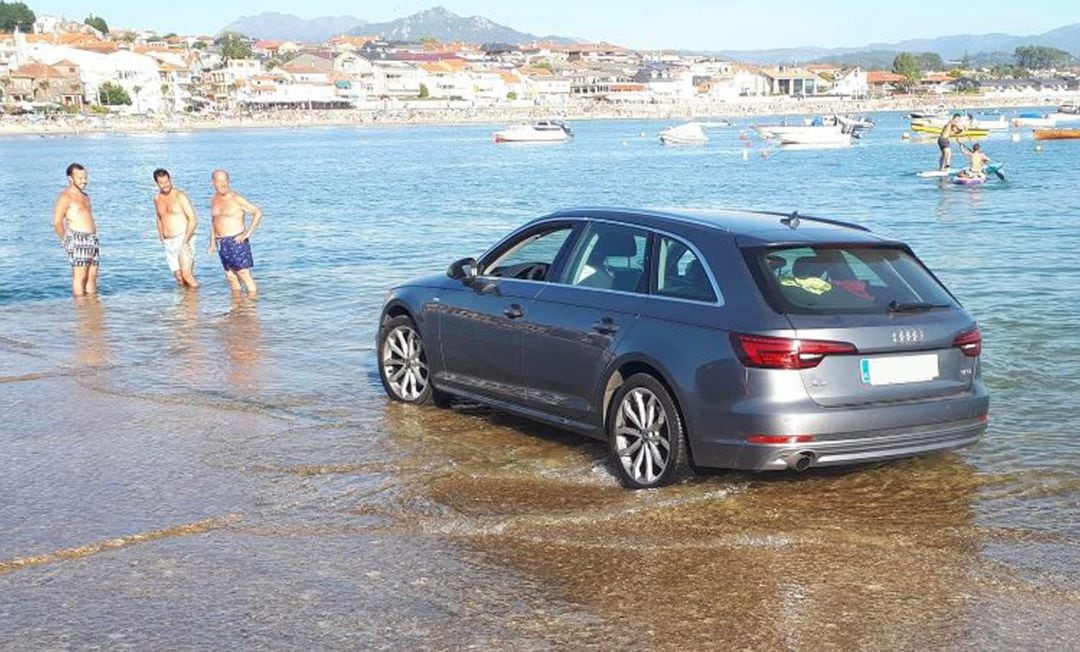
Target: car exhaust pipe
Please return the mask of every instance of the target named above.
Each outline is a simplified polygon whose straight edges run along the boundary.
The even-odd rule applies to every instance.
[[[812,465],[815,459],[815,455],[811,452],[804,451],[787,455],[782,458],[788,468],[797,471],[804,471]]]

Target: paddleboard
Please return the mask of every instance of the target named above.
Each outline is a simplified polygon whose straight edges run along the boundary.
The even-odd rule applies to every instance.
[[[957,174],[959,173],[960,169],[951,169],[949,170],[938,170],[919,172],[915,174],[921,178],[939,178]]]

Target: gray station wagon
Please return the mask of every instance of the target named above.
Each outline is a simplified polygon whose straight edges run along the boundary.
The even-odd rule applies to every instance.
[[[443,274],[410,281],[388,292],[376,341],[381,382],[393,400],[444,405],[452,396],[465,398],[608,441],[612,467],[625,486],[644,489],[668,484],[696,466],[764,471],[860,463],[948,450],[976,442],[986,429],[989,398],[980,376],[981,335],[973,318],[904,243],[877,235],[860,226],[817,217],[762,212],[591,208],[560,211],[525,224],[478,258],[459,259]]]

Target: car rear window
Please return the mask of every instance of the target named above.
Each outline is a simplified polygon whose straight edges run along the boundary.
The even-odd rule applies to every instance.
[[[869,314],[896,311],[956,307],[954,299],[917,259],[904,249],[888,247],[846,246],[823,246],[775,247],[752,250],[748,256],[763,293],[781,312],[801,314]]]

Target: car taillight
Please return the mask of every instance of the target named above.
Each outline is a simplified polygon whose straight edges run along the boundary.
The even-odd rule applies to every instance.
[[[978,357],[981,353],[981,349],[982,339],[980,330],[977,328],[965,332],[957,336],[953,342],[953,347],[959,348],[964,355],[971,357]]]
[[[858,353],[856,347],[851,343],[829,341],[794,339],[755,335],[732,333],[731,340],[734,350],[743,364],[749,367],[780,369],[806,369],[818,366],[826,355]]]

